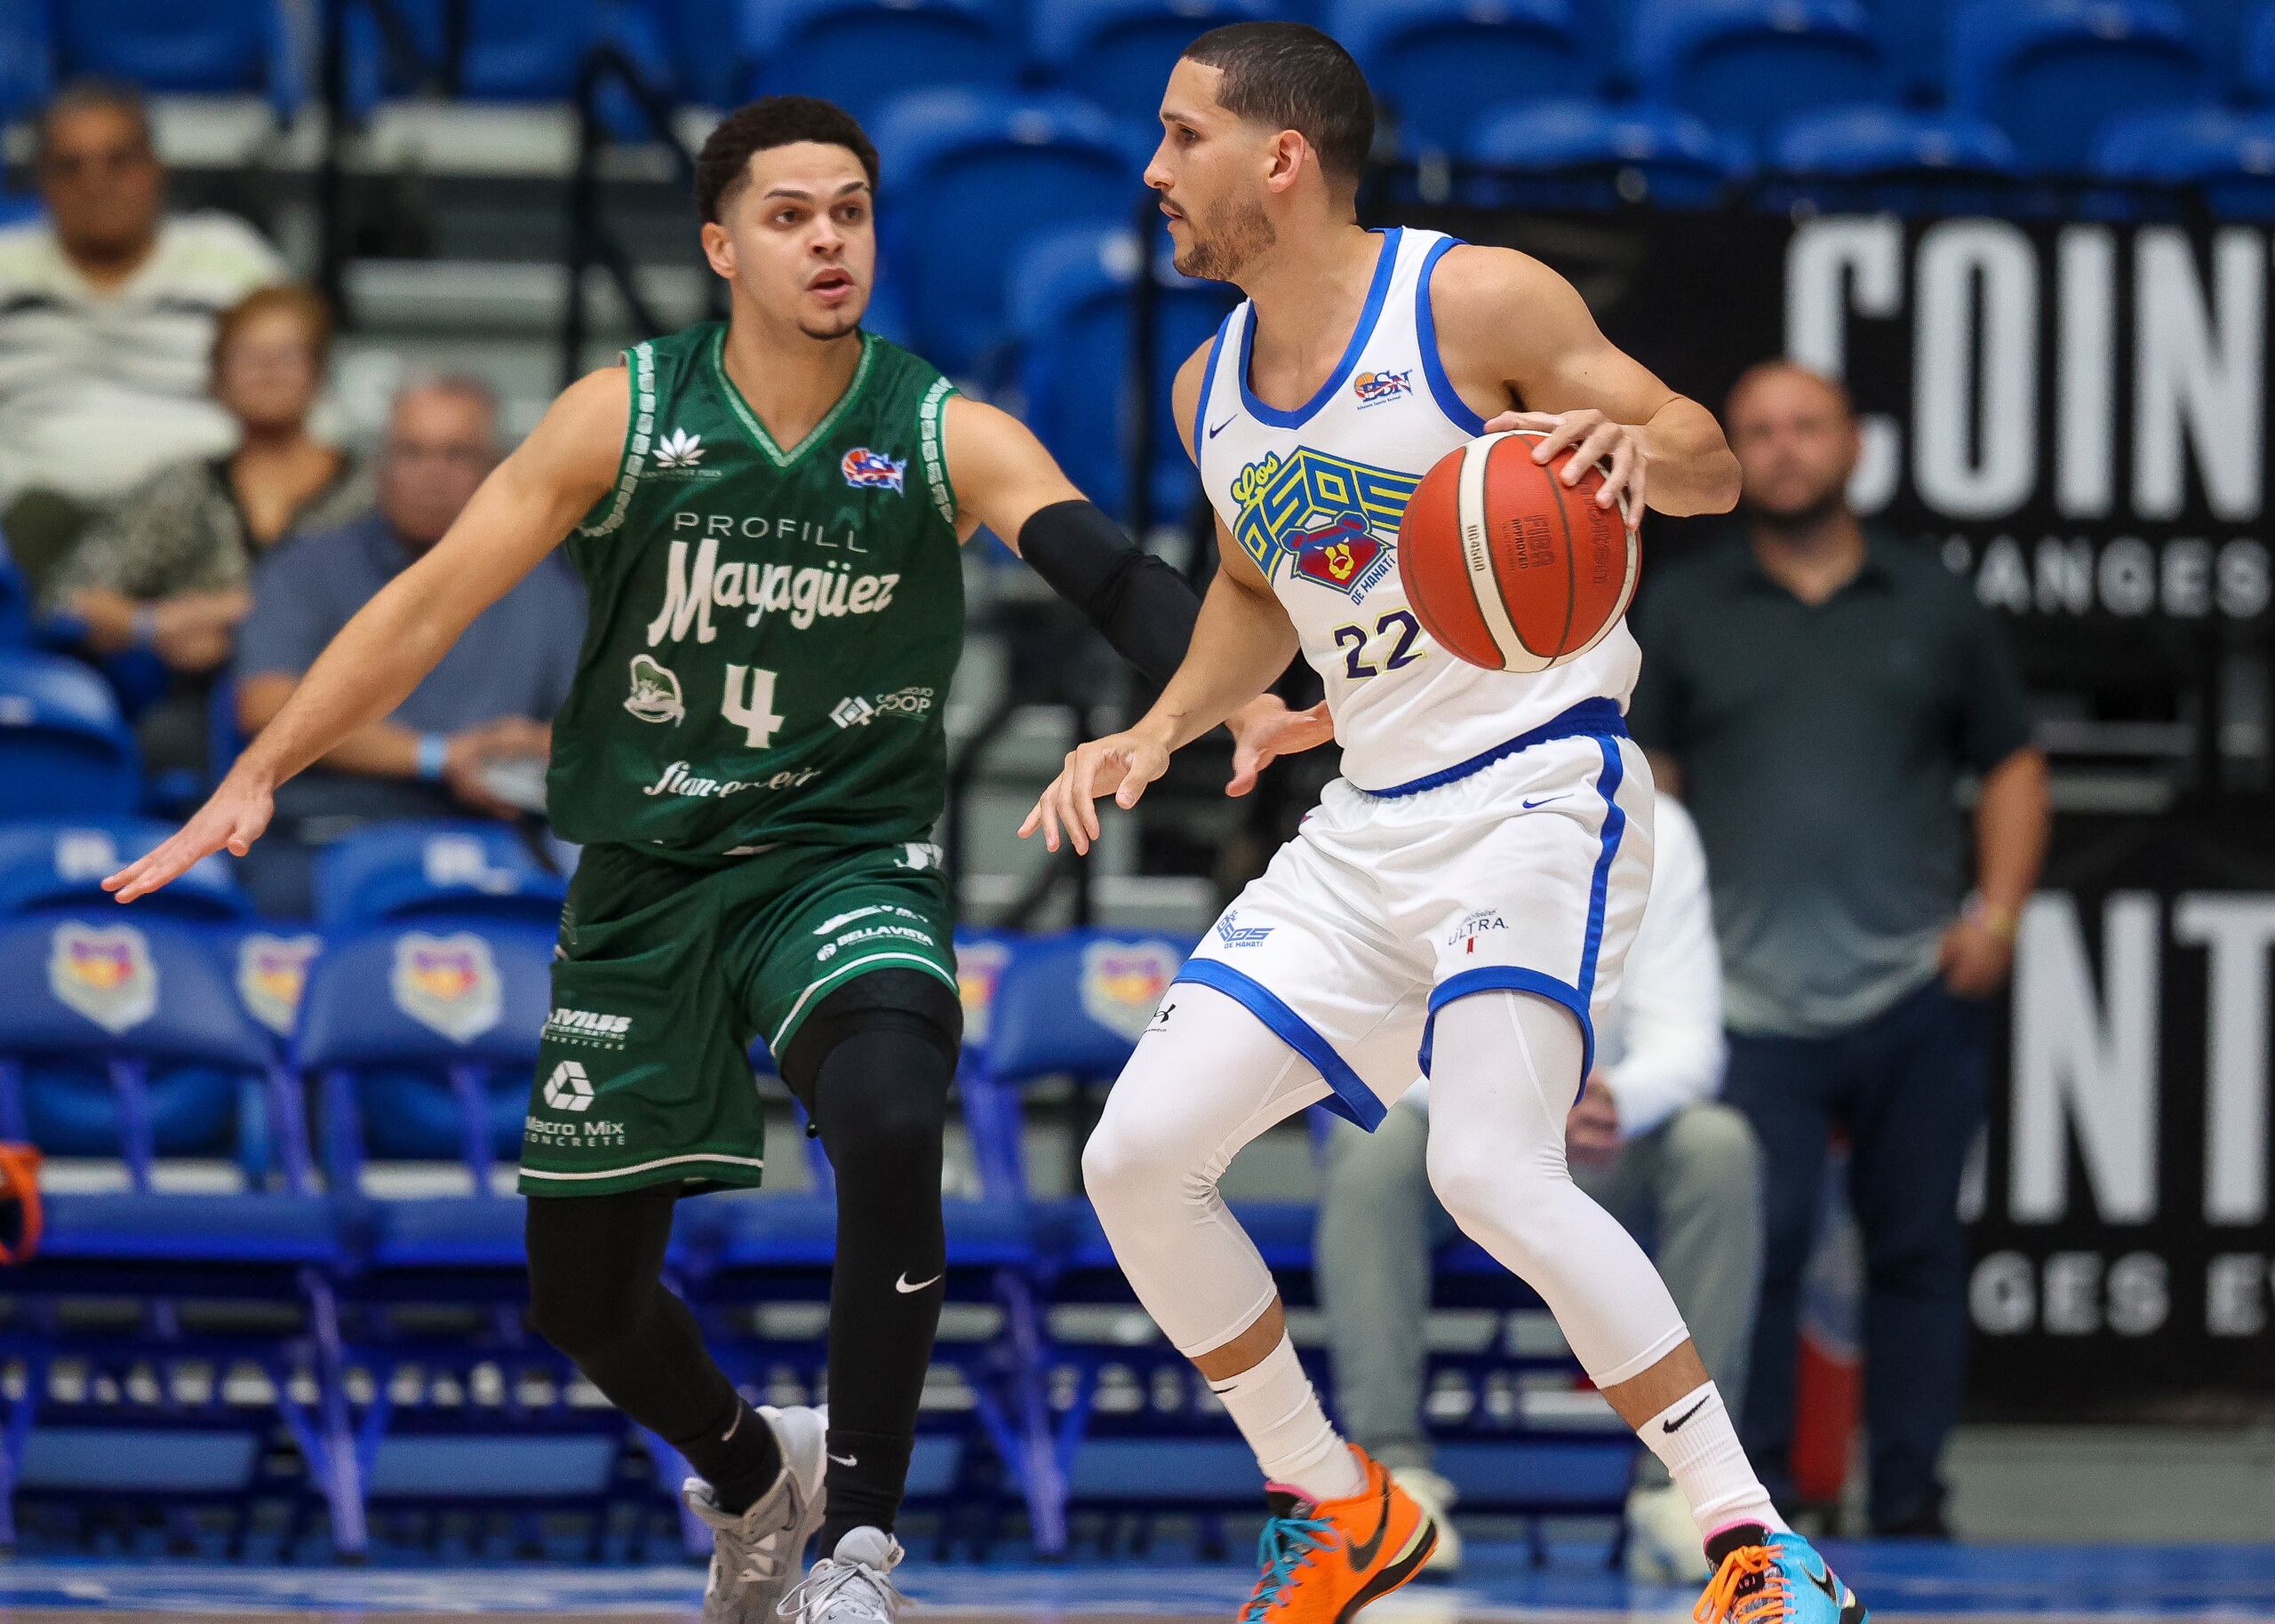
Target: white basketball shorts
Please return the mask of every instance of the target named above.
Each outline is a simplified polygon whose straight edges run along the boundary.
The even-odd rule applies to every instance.
[[[1223,913],[1177,978],[1217,989],[1241,1002],[1319,1070],[1334,1092],[1325,1105],[1369,1130],[1429,1067],[1432,1021],[1439,1007],[1475,991],[1508,989],[1537,994],[1568,1007],[1580,1023],[1592,1071],[1596,1019],[1609,1007],[1649,888],[1654,792],[1648,767],[1610,700],[1592,701],[1477,760],[1385,792],[1367,792],[1338,778],[1266,870]]]

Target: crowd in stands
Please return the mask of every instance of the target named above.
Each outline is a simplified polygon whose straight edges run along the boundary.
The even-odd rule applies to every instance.
[[[0,530],[53,640],[104,665],[131,710],[145,772],[204,782],[219,768],[213,741],[251,734],[275,714],[324,645],[371,594],[442,536],[499,456],[495,393],[470,376],[414,379],[397,395],[375,457],[329,442],[311,425],[325,389],[333,319],[320,294],[289,281],[283,259],[251,227],[228,214],[168,215],[165,177],[143,100],[128,87],[90,82],[61,91],[35,120],[33,162],[44,213],[0,234]],[[566,693],[582,633],[582,593],[567,565],[552,561],[481,617],[394,716],[370,724],[279,793],[276,824],[243,879],[264,913],[306,917],[313,853],[344,831],[371,821],[477,815],[516,821],[541,813],[549,718]]]
[[[1671,792],[1659,819],[1658,875],[1616,1030],[1569,1119],[1569,1155],[1582,1182],[1647,1236],[1771,1484],[1792,1437],[1795,1325],[1833,1126],[1845,1129],[1866,1262],[1874,1523],[1885,1532],[1941,1532],[1940,1456],[1960,1393],[1966,1322],[1958,1182],[1984,1106],[1977,1004],[2000,986],[2046,834],[2045,766],[2029,748],[2018,678],[1986,614],[1922,552],[1861,527],[1840,499],[1856,457],[1856,427],[1838,387],[1781,364],[1752,376],[1731,403],[1730,431],[1748,478],[1746,518],[1638,611],[1647,665],[1632,721]],[[169,216],[148,115],[131,92],[92,84],[64,89],[36,121],[33,163],[44,213],[0,234],[0,521],[53,637],[114,673],[142,668],[137,732],[148,767],[211,772],[214,713],[243,733],[267,723],[345,620],[447,529],[500,454],[494,394],[470,377],[421,378],[403,389],[369,460],[311,427],[325,384],[331,315],[251,228],[222,215]],[[490,609],[393,715],[363,727],[278,796],[278,823],[243,875],[265,912],[306,917],[313,855],[343,831],[374,820],[541,816],[549,719],[567,691],[581,641],[581,589],[556,560]],[[1356,1439],[1442,1501],[1421,1418],[1428,1255],[1446,1228],[1428,1193],[1422,1088],[1372,1137],[1339,1128],[1329,1146],[1318,1249],[1345,1413]],[[1984,784],[1971,860],[1952,807],[1962,773]],[[1633,1510],[1639,1530],[1688,1516],[1648,1479]]]

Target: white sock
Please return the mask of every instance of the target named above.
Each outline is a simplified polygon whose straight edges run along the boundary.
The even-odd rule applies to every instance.
[[[1667,1469],[1688,1501],[1703,1541],[1736,1523],[1760,1523],[1774,1532],[1787,1530],[1742,1449],[1718,1389],[1711,1381],[1681,1397],[1644,1424],[1639,1435]]]
[[[1285,1334],[1259,1364],[1225,1381],[1210,1382],[1272,1483],[1292,1489],[1315,1502],[1344,1499],[1361,1493],[1367,1482],[1355,1456],[1329,1422],[1289,1339]]]

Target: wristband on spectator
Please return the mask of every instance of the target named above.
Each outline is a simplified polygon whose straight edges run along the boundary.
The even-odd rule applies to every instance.
[[[1978,894],[1969,896],[1963,915],[2011,947],[2018,937],[2019,919],[2016,910],[1993,906]]]
[[[439,782],[444,776],[447,766],[449,742],[445,736],[436,733],[420,735],[416,760],[418,777],[427,782]]]
[[[131,637],[135,647],[146,649],[155,649],[158,633],[158,609],[155,602],[144,602],[137,605],[132,614],[131,625]]]

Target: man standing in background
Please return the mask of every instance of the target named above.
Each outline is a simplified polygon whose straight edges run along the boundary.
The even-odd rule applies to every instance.
[[[1784,362],[1757,366],[1734,389],[1725,417],[1744,473],[1743,530],[1664,573],[1633,618],[1646,657],[1628,721],[1666,790],[1684,795],[1700,827],[1712,881],[1732,1047],[1724,1095],[1752,1121],[1768,1166],[1764,1279],[1741,1435],[1775,1495],[1790,1499],[1799,1287],[1811,1250],[1832,1129],[1850,1138],[1850,1195],[1865,1252],[1864,1351],[1872,1524],[1876,1534],[1946,1538],[1940,1459],[1963,1391],[1968,1251],[1956,1206],[1962,1173],[1984,1118],[1985,1066],[1979,1005],[2008,979],[2020,912],[2036,881],[2049,823],[2047,762],[2031,744],[2020,674],[1992,617],[1927,549],[1862,528],[1845,495],[1862,448],[1851,402],[1839,385]],[[1968,774],[1977,778],[1971,896],[1956,791]]]
[[[130,87],[90,80],[65,88],[36,117],[32,163],[45,216],[0,232],[0,518],[17,561],[36,585],[90,518],[167,463],[228,451],[237,437],[233,421],[207,394],[216,318],[252,290],[284,280],[286,270],[273,248],[243,221],[216,212],[164,217],[165,176],[142,99]]]
[[[1704,857],[1696,827],[1679,802],[1663,794],[1656,802],[1654,874],[1617,998],[1600,1035],[1597,1067],[1568,1118],[1566,1151],[1574,1181],[1645,1243],[1728,1405],[1742,1409],[1761,1254],[1761,1160],[1744,1118],[1712,1097],[1721,1082],[1725,1054],[1720,975]],[[1339,1119],[1332,1122],[1318,1228],[1316,1278],[1333,1355],[1337,1407],[1353,1441],[1380,1461],[1437,1521],[1441,1540],[1427,1569],[1449,1573],[1460,1565],[1461,1544],[1445,1512],[1455,1501],[1453,1485],[1437,1473],[1424,1412],[1433,1250],[1456,1230],[1427,1181],[1426,1085],[1417,1085],[1371,1134]],[[1703,1582],[1709,1572],[1687,1503],[1661,1461],[1645,1452],[1627,1507],[1630,1574],[1650,1582]]]

